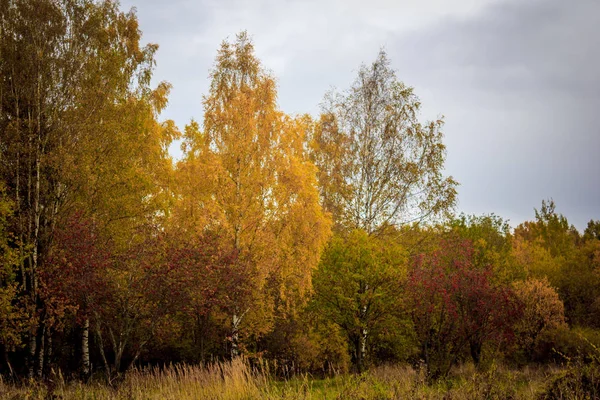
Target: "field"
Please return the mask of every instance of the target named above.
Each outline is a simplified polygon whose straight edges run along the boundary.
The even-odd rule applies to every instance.
[[[599,398],[599,394],[581,386],[566,382],[565,377],[573,377],[575,369],[555,366],[527,367],[517,370],[493,364],[485,371],[477,371],[470,363],[453,369],[449,377],[431,384],[426,384],[424,373],[407,366],[381,366],[360,375],[346,374],[320,379],[305,375],[283,380],[272,378],[267,367],[250,368],[246,362],[240,360],[201,367],[191,366],[175,366],[163,369],[137,370],[130,372],[121,383],[112,387],[102,383],[99,377],[90,383],[67,382],[58,373],[45,384],[36,383],[17,385],[1,382],[0,387],[0,397],[4,399],[184,399],[455,399],[587,399]],[[597,378],[592,387],[598,388]]]

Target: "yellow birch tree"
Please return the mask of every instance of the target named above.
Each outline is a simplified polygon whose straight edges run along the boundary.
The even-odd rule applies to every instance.
[[[274,307],[289,308],[301,301],[310,288],[310,271],[317,265],[321,251],[330,232],[330,220],[320,207],[316,181],[316,168],[308,159],[305,147],[305,138],[313,125],[308,117],[291,118],[279,111],[276,102],[276,84],[274,78],[264,70],[255,56],[253,45],[247,34],[243,32],[237,35],[235,43],[223,42],[219,51],[211,75],[210,93],[204,97],[203,133],[195,123],[187,127],[185,135],[186,158],[178,167],[178,182],[185,182],[180,199],[184,210],[176,211],[178,219],[187,214],[194,222],[187,224],[197,235],[209,231],[219,231],[237,255],[236,268],[240,274],[251,281],[251,295],[241,298],[232,293],[229,310],[231,325],[230,330],[231,354],[234,358],[239,352],[239,334],[243,324],[246,334],[262,334],[270,328]]]

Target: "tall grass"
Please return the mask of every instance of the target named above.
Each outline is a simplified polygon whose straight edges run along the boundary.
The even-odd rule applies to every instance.
[[[448,378],[428,385],[424,371],[401,365],[381,366],[361,375],[341,374],[325,379],[314,379],[309,375],[300,375],[284,380],[278,380],[272,377],[266,364],[251,366],[243,358],[229,362],[214,363],[201,366],[179,365],[130,371],[116,388],[110,387],[100,382],[85,383],[77,382],[67,382],[58,374],[46,384],[31,382],[21,385],[12,385],[0,380],[0,399],[108,399],[112,400],[125,399],[281,399],[450,399],[458,400],[477,399],[533,399],[542,398],[544,392],[563,371],[556,367],[540,367],[515,370],[494,364],[485,371],[478,371],[470,363],[454,369]]]
[[[49,383],[29,382],[23,385],[16,386],[0,381],[0,398],[29,399],[108,399],[112,400],[123,399],[211,399],[219,400],[256,399],[262,399],[263,388],[267,386],[267,375],[257,369],[251,369],[242,358],[228,362],[213,363],[203,366],[177,365],[164,368],[153,368],[141,370],[134,370],[128,373],[120,384],[114,388],[99,382],[94,382],[86,384],[81,382],[65,382],[58,373]]]

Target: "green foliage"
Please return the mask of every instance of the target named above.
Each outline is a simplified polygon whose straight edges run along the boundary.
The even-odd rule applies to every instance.
[[[538,397],[540,400],[559,399],[595,399],[600,397],[600,347],[586,339],[584,336],[578,336],[587,349],[573,358],[564,356],[567,360],[567,367],[563,372],[553,379],[548,388]]]
[[[474,254],[474,264],[480,268],[484,268],[490,265],[494,267],[494,279],[507,283],[524,276],[524,271],[514,260],[512,252],[512,246],[513,240],[508,223],[500,217],[493,214],[479,216],[462,214],[457,218],[451,220],[448,224],[451,234],[457,235],[462,238],[470,240],[473,244]]]
[[[18,300],[17,266],[19,265],[19,252],[13,236],[10,233],[8,229],[9,221],[13,211],[13,203],[6,197],[4,185],[0,181],[0,344],[4,349],[4,351],[12,351],[22,344],[22,335],[26,328],[27,315]],[[6,366],[10,369],[10,365]],[[9,371],[11,375],[13,371]]]
[[[315,293],[312,309],[318,312],[321,317],[338,325],[345,333],[352,350],[352,361],[359,370],[367,360],[363,360],[364,352],[363,346],[372,346],[377,343],[379,335],[389,334],[401,318],[403,309],[401,293],[406,276],[406,259],[404,249],[392,241],[367,235],[364,231],[356,230],[345,236],[335,236],[325,251],[319,266],[312,276]]]

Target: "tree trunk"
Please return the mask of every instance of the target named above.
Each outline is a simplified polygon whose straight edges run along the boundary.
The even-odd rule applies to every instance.
[[[428,375],[430,370],[431,364],[430,366],[429,347],[429,338],[427,338],[424,342],[422,348],[423,361],[425,364],[428,373]]]
[[[479,366],[481,358],[481,352],[482,348],[481,344],[471,340],[470,345],[470,353],[475,366]]]
[[[38,104],[37,121],[37,134],[35,137],[35,145],[33,143],[33,134],[36,130],[33,126],[31,114],[29,114],[29,131],[31,135],[29,142],[30,152],[33,144],[35,146],[35,152],[34,169],[29,161],[27,197],[29,210],[28,227],[29,242],[31,245],[31,254],[29,258],[29,294],[35,313],[39,306],[39,300],[37,291],[38,283],[37,271],[38,272],[40,236],[41,198],[40,194],[41,186],[41,121],[39,79],[38,75],[38,88],[36,100]],[[44,333],[42,332],[41,338],[37,335],[31,335],[29,342],[29,376],[32,377],[36,374],[41,377],[41,368],[43,368],[44,348],[43,350]],[[43,331],[43,328],[38,327],[38,332]],[[39,338],[39,346],[36,344]]]
[[[127,366],[126,370],[128,370],[133,366],[135,366],[135,364],[137,361],[144,347],[151,338],[148,339],[143,341],[142,341],[139,346],[132,360],[128,366]]]
[[[38,348],[37,343],[37,328],[34,333],[29,333],[27,361],[28,375],[29,378],[35,378],[35,364],[37,349]]]
[[[359,356],[358,358],[359,362],[358,369],[359,367],[359,372],[363,372],[365,368],[365,365],[367,353],[367,344],[368,330],[365,328],[363,328],[360,335],[359,340]]]
[[[10,362],[8,352],[5,346],[2,346],[3,356],[8,372],[8,376],[12,379],[14,378],[14,371]]]
[[[232,320],[231,343],[231,359],[233,360],[239,356],[239,326],[242,317],[236,312],[233,313]]]
[[[360,306],[359,313],[359,321],[361,325],[360,331],[358,336],[357,351],[357,366],[359,372],[363,372],[365,368],[365,364],[367,355],[367,347],[368,331],[367,327],[368,313],[369,309],[367,304],[363,304],[365,305]],[[364,296],[369,290],[369,286],[367,283],[361,282],[359,293]]]
[[[231,358],[234,359],[239,356],[239,329],[241,321],[249,310],[249,308],[240,314],[239,315],[239,311],[234,312],[232,319],[231,345]]]
[[[115,336],[111,328],[109,326],[108,330],[111,341],[113,348],[114,357],[113,368],[112,368],[114,372],[117,377],[120,371],[121,361],[124,349],[124,342],[122,338],[122,332],[119,336],[119,340],[117,341]]]
[[[46,344],[45,359],[46,369],[48,370],[52,359],[53,349],[53,344],[51,331],[49,328],[46,333]]]
[[[205,361],[205,341],[206,327],[208,319],[208,315],[202,316],[199,314],[196,315],[196,343],[195,343],[200,354],[199,360],[203,365]]]
[[[82,356],[81,365],[81,371],[84,378],[89,378],[91,371],[90,365],[89,344],[89,326],[90,322],[88,317],[84,319],[82,332],[81,351]]]
[[[111,371],[110,366],[106,357],[101,329],[99,319],[97,315],[96,316],[95,333],[97,338],[98,346],[103,363],[108,384],[111,385]]]
[[[40,342],[37,353],[37,363],[36,376],[39,378],[43,377],[45,362],[45,350],[46,328],[45,323],[42,322],[40,330],[39,338]]]

